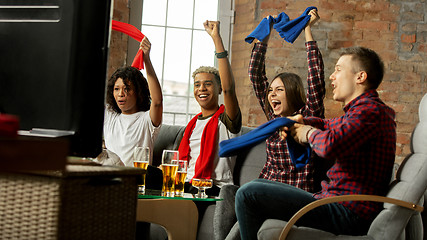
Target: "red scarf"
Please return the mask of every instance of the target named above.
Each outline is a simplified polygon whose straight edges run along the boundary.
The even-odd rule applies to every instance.
[[[219,117],[224,111],[224,107],[225,106],[221,105],[216,113],[213,115],[204,128],[201,139],[200,153],[196,162],[195,169],[195,174],[193,178],[199,178],[210,179],[213,168],[213,164],[215,157],[216,151],[218,144],[218,125]],[[179,155],[181,159],[189,161],[190,157],[190,153],[189,140],[192,133],[196,124],[197,119],[203,113],[199,113],[199,114],[192,118],[188,124],[186,128],[178,150],[179,150]]]
[[[126,34],[133,38],[139,42],[143,41],[142,40],[145,36],[141,33],[142,32],[132,25],[114,20],[112,20],[112,29]],[[139,49],[135,57],[131,66],[136,68],[139,70],[144,69],[143,56],[143,50]]]

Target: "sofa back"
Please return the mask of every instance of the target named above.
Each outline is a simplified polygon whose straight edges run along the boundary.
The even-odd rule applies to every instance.
[[[240,186],[254,179],[258,178],[260,172],[266,161],[266,148],[265,141],[262,142],[249,149],[244,149],[238,154],[234,171],[234,184]],[[163,124],[157,137],[154,143],[153,158],[153,166],[159,166],[161,163],[161,158],[163,150],[167,149],[172,150],[177,150],[185,129],[185,126]],[[254,129],[254,128],[242,126],[241,134],[244,134]]]

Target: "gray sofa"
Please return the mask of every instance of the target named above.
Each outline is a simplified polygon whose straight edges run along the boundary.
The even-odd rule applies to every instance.
[[[260,172],[265,162],[266,156],[265,143],[264,141],[250,149],[246,149],[240,152],[237,157],[236,166],[234,170],[234,183],[236,186],[240,186],[254,179],[258,178]],[[152,165],[160,165],[161,154],[164,149],[177,149],[181,140],[182,136],[184,132],[185,126],[181,126],[163,125],[155,144],[153,156],[154,161]],[[226,204],[234,203],[234,200],[230,201],[224,201],[208,207],[200,223],[197,239],[204,240],[214,239],[214,225],[218,226],[218,222],[214,222],[215,217],[213,216],[223,213],[225,211],[215,211],[216,208],[227,208]],[[166,233],[159,225],[152,225],[151,228],[150,239],[166,239],[167,237]],[[238,226],[234,226],[227,239],[239,239],[238,232]],[[421,215],[422,220],[425,230],[426,220],[426,212],[424,211]],[[419,226],[410,226],[414,224],[409,224],[407,231],[411,228],[416,228],[410,230],[419,232]],[[217,239],[225,239],[224,233],[228,232],[228,229],[224,229],[224,232],[220,233],[219,238],[217,233]],[[242,127],[242,135],[252,130],[254,128]],[[427,201],[427,191],[424,195],[424,201]],[[421,233],[421,239],[427,239],[427,234],[425,234],[423,238]],[[230,186],[230,190],[234,192],[233,186]],[[226,189],[222,188],[221,194]],[[230,223],[224,223],[228,227]],[[414,239],[408,236],[407,239]],[[234,221],[234,219],[230,219],[230,221]]]
[[[254,179],[258,178],[260,172],[266,160],[266,149],[265,142],[263,141],[252,148],[241,151],[237,157],[236,164],[234,171],[234,188],[236,188]],[[153,165],[156,166],[160,165],[162,151],[165,149],[177,149],[178,147],[186,126],[175,126],[163,124],[154,145],[153,156]],[[234,200],[230,201],[219,202],[215,205],[210,205],[203,216],[200,223],[197,239],[202,240],[207,240],[214,239],[214,222],[215,208],[219,207],[224,209],[228,208],[227,204],[234,204]],[[159,226],[152,224],[150,231],[150,239],[165,239],[167,236],[164,230]],[[246,127],[242,127],[242,135],[252,130],[254,128]],[[229,223],[220,222],[216,221],[216,226],[221,225],[230,225]],[[226,212],[233,214],[228,211],[217,211],[217,214],[222,214]],[[234,221],[226,217],[225,219],[231,221],[230,229]],[[230,187],[230,191],[235,191],[231,185]],[[221,195],[224,189],[223,187],[220,194]],[[223,231],[228,232],[226,229],[222,229]]]

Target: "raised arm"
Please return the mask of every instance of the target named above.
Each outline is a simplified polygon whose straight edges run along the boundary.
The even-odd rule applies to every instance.
[[[228,59],[228,55],[222,55],[225,51],[222,39],[220,33],[220,22],[216,21],[204,21],[204,27],[207,33],[212,37],[215,47],[216,53],[221,55],[217,57],[218,61],[218,68],[221,80],[221,85],[222,91],[224,95],[224,101],[226,113],[230,119],[234,120],[236,118],[239,111],[239,106],[237,98],[235,91],[235,84],[230,64]]]
[[[150,56],[151,44],[147,37],[144,37],[140,44],[140,49],[142,49],[145,66],[147,77],[148,84],[151,97],[150,116],[153,125],[157,127],[161,124],[162,120],[163,107],[162,100],[163,102],[162,91],[158,79],[151,62]]]
[[[310,11],[309,14],[311,17],[304,30],[305,32],[305,34],[306,42],[313,41],[314,41],[311,30],[311,26],[317,22],[320,18],[316,9],[314,9]]]
[[[268,42],[272,31],[271,31],[273,27],[273,23],[274,22],[270,21],[270,33],[261,41],[257,40],[252,50],[248,70],[249,78],[253,86],[254,92],[260,104],[260,105],[266,116],[267,120],[272,119],[274,114],[272,110],[266,112],[265,105],[270,103],[265,102],[265,97],[267,93],[268,89],[268,85],[269,85],[265,70],[265,61]],[[272,16],[268,16],[267,20],[268,19],[277,17],[277,15]]]
[[[311,28],[320,18],[317,11],[313,9],[309,13],[311,17],[305,28],[306,47],[307,55],[308,68],[307,87],[307,101],[305,108],[301,112],[305,117],[314,116],[324,118],[324,104],[323,102],[325,95],[324,66],[322,56],[317,44],[314,40],[312,33]]]

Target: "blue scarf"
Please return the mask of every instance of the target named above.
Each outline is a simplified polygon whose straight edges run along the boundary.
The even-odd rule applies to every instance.
[[[258,39],[259,41],[263,41],[267,35],[268,36],[270,33],[270,24],[273,23],[277,24],[280,23],[284,23],[289,22],[290,19],[289,19],[288,15],[283,12],[279,14],[277,18],[274,18],[270,16],[269,18],[264,18],[252,33],[248,35],[245,39],[246,42],[251,43],[252,43],[254,39]]]
[[[238,137],[227,140],[221,141],[219,145],[220,146],[219,153],[220,157],[226,157],[236,155],[242,149],[251,147],[255,145],[268,138],[280,128],[284,126],[290,127],[296,122],[284,117],[280,117],[267,122],[261,125],[255,129],[245,134]],[[311,154],[311,148],[309,145],[305,146],[300,145],[294,140],[292,136],[288,135],[286,139],[291,159],[297,169],[304,167],[309,161]]]
[[[312,6],[307,8],[301,16],[291,21],[290,20],[287,14],[283,12],[279,14],[277,18],[272,18],[271,15],[268,19],[264,18],[253,32],[246,37],[245,40],[246,42],[251,43],[255,38],[262,42],[270,33],[270,24],[274,23],[273,27],[286,42],[292,43],[296,40],[310,19],[311,16],[307,14],[313,9],[318,9]]]

